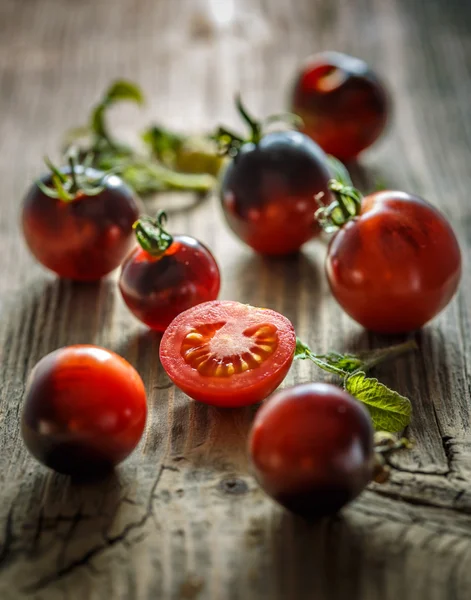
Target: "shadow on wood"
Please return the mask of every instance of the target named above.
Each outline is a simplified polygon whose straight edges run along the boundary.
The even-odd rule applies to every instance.
[[[301,252],[285,257],[266,257],[255,253],[243,258],[237,265],[235,271],[231,276],[241,282],[240,296],[248,303],[253,305],[271,308],[280,312],[290,319],[294,326],[297,327],[298,316],[301,310],[301,303],[305,301],[309,304],[312,319],[315,319],[315,314],[320,303],[322,291],[321,275],[318,264],[307,253]]]

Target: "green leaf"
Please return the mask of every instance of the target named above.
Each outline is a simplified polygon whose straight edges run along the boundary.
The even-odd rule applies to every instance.
[[[309,347],[305,344],[298,338],[296,338],[296,345],[294,359],[302,359],[300,360],[308,359],[312,353]]]
[[[347,377],[344,383],[346,390],[362,403],[364,403],[370,414],[375,429],[394,433],[400,431],[410,423],[412,408],[410,400],[385,386],[376,379],[367,377],[364,372],[358,372]]]
[[[351,354],[341,354],[337,352],[333,351],[329,353],[324,355],[316,355],[316,357],[322,360],[327,364],[331,366],[341,370],[345,373],[352,373],[360,369],[363,365],[363,361],[360,356],[358,356]]]
[[[121,177],[139,194],[145,194],[159,191],[168,190],[189,191],[199,193],[207,193],[215,186],[215,179],[211,175],[205,174],[190,174],[177,172],[158,163],[144,160],[137,161],[123,161],[122,166]]]
[[[91,121],[90,126],[92,131],[99,137],[107,139],[107,133],[105,124],[104,120],[104,116],[106,111],[106,104],[99,104],[92,112],[91,117]]]
[[[121,101],[131,101],[140,105],[144,103],[144,98],[141,89],[136,85],[128,81],[120,80],[115,82],[109,87],[100,103],[98,103],[92,111],[90,121],[90,128],[99,138],[103,138],[113,145],[110,137],[107,131],[105,121],[105,114],[109,106]]]
[[[357,371],[366,371],[386,361],[397,357],[407,352],[418,349],[415,340],[409,340],[403,343],[384,348],[364,351],[356,354],[346,353],[342,354],[336,351],[332,351],[326,354],[314,354],[309,347],[298,338],[297,339],[295,354],[295,359],[310,359],[326,371],[335,373],[344,376]]]
[[[166,128],[154,125],[148,128],[141,136],[141,137],[145,144],[149,147],[152,154],[154,156],[169,166],[173,166],[175,163],[177,154],[181,148],[184,142],[184,137]]]
[[[126,80],[117,80],[110,86],[105,94],[105,99],[106,105],[120,101],[131,101],[137,104],[144,104],[144,97],[141,89],[138,85]]]
[[[298,337],[296,340],[296,345],[294,359],[299,359],[301,360],[308,359],[315,363],[319,367],[328,372],[338,375],[343,378],[347,375],[347,373],[334,365],[323,359],[322,355],[315,355],[306,344],[304,344]]]

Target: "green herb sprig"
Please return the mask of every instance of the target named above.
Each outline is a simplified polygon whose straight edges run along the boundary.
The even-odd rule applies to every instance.
[[[305,344],[301,340],[297,339],[295,354],[295,359],[309,359],[320,368],[341,378],[344,389],[365,405],[370,414],[375,430],[396,433],[405,428],[410,422],[412,411],[412,406],[410,400],[384,385],[375,378],[366,376],[367,371],[387,360],[394,358],[417,348],[416,342],[412,340],[391,347],[354,354],[331,352],[327,354],[316,354]]]
[[[107,114],[110,108],[121,102],[131,102],[139,106],[144,105],[144,95],[138,85],[125,80],[118,80],[111,84],[97,104],[92,108],[88,124],[69,130],[64,142],[66,149],[72,144],[80,144],[81,156],[93,156],[92,166],[104,171],[114,170],[141,196],[169,190],[187,191],[202,194],[209,192],[215,185],[216,177],[222,164],[215,142],[210,140],[209,136],[196,137],[183,135],[156,125],[150,125],[139,136],[143,145],[142,149],[135,148],[119,140],[113,135],[107,122]]]

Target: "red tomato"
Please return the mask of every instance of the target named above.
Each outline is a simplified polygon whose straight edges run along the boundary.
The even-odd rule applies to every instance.
[[[164,368],[174,383],[193,399],[209,404],[226,407],[235,407],[253,404],[261,401],[277,388],[286,376],[293,360],[296,343],[294,328],[288,319],[273,310],[258,308],[231,301],[214,301],[199,305],[179,315],[170,325],[164,334],[160,348],[160,358]]]
[[[89,196],[82,191],[78,191],[73,200],[65,201],[58,198],[50,197],[35,184],[30,189],[24,201],[22,220],[24,236],[29,249],[38,261],[61,277],[81,281],[95,281],[109,273],[119,266],[132,246],[133,242],[132,226],[138,217],[141,204],[129,187],[114,174],[106,178],[103,190],[98,194]],[[98,179],[105,174],[92,169],[86,169],[86,179],[93,180]],[[47,174],[41,181],[47,187],[51,186],[52,176]],[[83,167],[75,166],[75,173],[84,178]],[[69,176],[71,169],[62,169],[63,173]]]
[[[335,52],[323,52],[310,58],[300,71],[293,91],[292,110],[302,118],[304,124],[301,130],[319,144],[325,152],[345,161],[353,159],[377,139],[386,126],[389,109],[389,100],[383,85],[364,61],[347,55]]]
[[[132,451],[138,443],[144,430],[147,410],[145,389],[139,374],[125,359],[106,349],[90,345],[76,345],[59,349],[42,358],[32,371],[28,380],[22,419],[22,434],[27,447],[40,462],[61,473],[70,474],[91,475],[109,468],[124,460]]]
[[[310,517],[320,517],[335,513],[359,494],[372,478],[374,465],[373,430],[370,417],[362,405],[345,391],[336,386],[322,383],[309,383],[282,390],[274,394],[260,409],[255,418],[249,440],[249,450],[259,483],[269,495],[291,511]]]
[[[396,191],[382,191],[363,198],[360,215],[346,223],[332,238],[327,254],[326,269],[328,279],[333,295],[348,314],[364,327],[380,333],[402,333],[420,328],[444,308],[456,292],[461,276],[461,256],[458,242],[450,225],[441,213],[424,200],[416,196]]]
[[[163,332],[173,319],[180,313],[197,304],[216,299],[220,288],[220,275],[218,266],[211,252],[199,241],[189,236],[179,235],[173,237],[170,246],[161,254],[154,256],[139,246],[132,251],[123,264],[119,282],[119,289],[127,305],[137,318],[153,329]]]

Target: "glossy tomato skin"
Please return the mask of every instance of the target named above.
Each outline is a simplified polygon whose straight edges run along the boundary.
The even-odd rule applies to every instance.
[[[29,249],[38,261],[61,277],[81,281],[96,281],[111,272],[119,266],[133,245],[134,237],[132,226],[138,217],[142,204],[128,186],[114,174],[106,178],[106,188],[96,196],[79,196],[71,202],[64,202],[50,197],[43,193],[37,185],[33,184],[25,197],[22,214],[22,223],[24,236]],[[97,179],[101,173],[89,168],[90,178]],[[43,183],[49,186],[51,182],[50,174],[42,178]],[[63,173],[69,173],[69,169],[63,169]]]
[[[172,243],[163,256],[154,257],[138,246],[130,253],[123,264],[119,281],[119,289],[127,305],[136,317],[152,329],[163,332],[174,318],[182,312],[198,304],[217,299],[220,287],[220,274],[218,266],[211,252],[200,242],[190,236],[175,235]]]
[[[162,365],[172,381],[190,397],[206,404],[223,407],[240,407],[260,402],[276,389],[286,376],[293,361],[296,343],[294,328],[287,318],[272,310],[258,308],[231,301],[215,301],[199,305],[180,314],[169,326],[163,336],[160,347],[160,357]]]
[[[364,61],[344,54],[333,52],[323,52],[310,58],[301,69],[295,82],[292,101],[292,111],[303,119],[302,131],[320,145],[325,152],[345,161],[353,160],[364,150],[374,143],[383,131],[387,123],[390,110],[390,101],[384,86]]]
[[[382,191],[364,198],[360,216],[343,226],[330,241],[325,269],[333,295],[348,314],[365,328],[381,333],[402,333],[418,329],[439,313],[449,302],[457,290],[461,274],[461,256],[458,242],[450,225],[440,212],[420,197],[396,191]]]
[[[255,418],[249,439],[249,451],[258,481],[267,493],[289,510],[306,517],[317,518],[333,514],[360,494],[372,477],[374,463],[373,430],[370,417],[362,405],[345,391],[335,385],[320,383],[308,383],[281,390],[273,395],[262,405]]]
[[[77,345],[58,349],[41,359],[30,374],[27,385],[22,416],[22,434],[29,451],[42,463],[52,469],[68,475],[91,476],[109,469],[126,458],[138,443],[144,430],[147,412],[146,395],[143,383],[137,372],[125,359],[106,349],[89,345]]]
[[[319,231],[313,215],[319,206],[315,196],[323,192],[326,203],[330,197],[328,182],[331,176],[328,169],[325,154],[313,141],[299,132],[284,131],[267,134],[257,145],[250,143],[243,145],[238,154],[228,165],[222,176],[220,196],[224,215],[230,227],[237,236],[257,252],[268,255],[283,255],[295,252]]]

